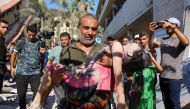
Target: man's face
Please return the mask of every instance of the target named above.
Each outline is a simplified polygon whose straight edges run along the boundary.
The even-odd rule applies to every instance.
[[[113,44],[113,40],[108,40],[107,43],[108,45],[112,45]]]
[[[32,41],[36,40],[36,33],[29,31],[28,30],[27,34],[30,41]]]
[[[8,30],[8,24],[1,22],[0,23],[0,35],[4,36],[7,32]]]
[[[141,37],[140,38],[140,44],[144,47],[148,44],[149,40],[148,36],[143,36]]]
[[[97,20],[91,17],[87,16],[85,18],[84,16],[81,20],[79,28],[79,32],[80,34],[79,38],[81,43],[88,46],[89,45],[93,45],[93,44],[95,40],[96,34],[97,34],[98,24]]]
[[[174,35],[174,30],[171,28],[166,27],[166,32],[170,37],[173,33]],[[170,21],[171,24],[176,26],[178,28],[180,27],[176,25],[178,24],[172,23]]]
[[[129,41],[129,39],[127,38],[123,38],[122,41],[122,45],[126,45]]]
[[[63,47],[68,46],[70,42],[70,38],[67,36],[63,36],[65,37],[60,37],[61,44]]]
[[[166,28],[166,33],[170,36],[174,33],[173,29],[169,28]]]
[[[138,38],[134,38],[133,41],[134,43],[139,44],[140,44],[140,39]]]

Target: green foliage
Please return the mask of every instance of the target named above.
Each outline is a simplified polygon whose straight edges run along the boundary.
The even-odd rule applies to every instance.
[[[91,6],[90,9],[93,9],[94,4],[94,0],[88,0],[89,1],[85,0],[50,0],[51,3],[56,3],[59,7],[59,11],[63,12],[64,15],[60,17],[62,18],[57,20],[60,20],[59,24],[57,24],[57,28],[60,28],[67,24],[67,26],[64,31],[70,32],[71,36],[77,35],[78,23],[78,18],[85,13],[88,13],[87,9],[85,8]],[[61,32],[60,29],[56,30],[57,37]],[[88,2],[90,1],[90,3]]]
[[[101,26],[99,26],[97,32],[97,36],[102,37],[103,35],[104,28]]]
[[[19,12],[21,13],[20,15],[21,17],[25,17],[32,13],[33,17],[33,21],[32,19],[31,23],[38,23],[41,27],[40,31],[47,30],[52,30],[55,32],[56,36],[59,36],[60,33],[64,31],[70,32],[71,36],[77,36],[78,32],[77,33],[78,19],[81,15],[88,13],[88,10],[86,9],[94,9],[94,4],[95,6],[94,0],[50,0],[50,3],[55,3],[59,6],[58,9],[48,9],[46,3],[45,5],[45,0],[25,0],[28,1],[28,5],[24,9]],[[65,24],[69,24],[69,26],[64,28]],[[58,37],[57,39],[59,39]]]
[[[20,18],[22,18],[26,17],[30,14],[32,14],[33,18],[37,19],[35,18],[41,18],[45,16],[45,13],[48,9],[44,1],[45,0],[27,0],[25,1],[26,5],[23,9],[20,10],[19,15],[20,13]]]

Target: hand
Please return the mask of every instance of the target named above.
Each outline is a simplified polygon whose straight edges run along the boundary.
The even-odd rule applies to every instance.
[[[62,81],[64,80],[65,72],[66,72],[64,68],[56,67],[58,68],[55,68],[51,75],[53,83],[58,84]]]
[[[169,22],[165,21],[163,21],[164,23],[163,27],[164,29],[169,28],[173,29],[173,28],[177,27],[175,25]]]
[[[155,22],[151,22],[149,25],[149,30],[152,32],[154,32],[158,26],[157,25]]]
[[[112,65],[112,60],[108,57],[103,56],[101,60],[96,62],[96,63],[101,65],[105,67],[111,67]]]
[[[126,103],[118,103],[117,105],[117,109],[128,109],[128,107]]]
[[[104,47],[103,51],[106,53],[111,54],[111,51],[109,46],[105,47]]]
[[[125,101],[125,99],[124,94],[120,94],[120,95],[119,97],[119,93],[118,95],[117,102],[118,100],[117,105],[117,109],[128,109],[128,107]]]

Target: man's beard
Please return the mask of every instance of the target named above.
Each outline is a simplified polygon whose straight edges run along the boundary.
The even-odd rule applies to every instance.
[[[83,44],[87,46],[89,46],[93,45],[95,41],[95,37],[93,37],[93,38],[89,40],[90,39],[85,39],[84,36],[80,35],[82,36],[79,36],[79,41]]]
[[[167,29],[166,32],[168,35],[171,35],[175,32],[173,30],[169,29]]]
[[[69,45],[70,44],[61,43],[62,47],[65,47]]]
[[[37,41],[37,38],[32,38],[28,40],[31,40],[29,41],[33,43]]]

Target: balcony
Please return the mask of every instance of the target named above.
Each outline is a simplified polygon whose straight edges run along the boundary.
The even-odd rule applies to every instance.
[[[131,25],[131,24],[145,13],[150,10],[150,9],[152,6],[152,0],[127,0],[123,5],[122,7],[113,18],[109,24],[106,28],[105,33],[104,31],[104,36],[103,40],[105,40],[107,36],[115,34],[119,31],[124,27]]]

